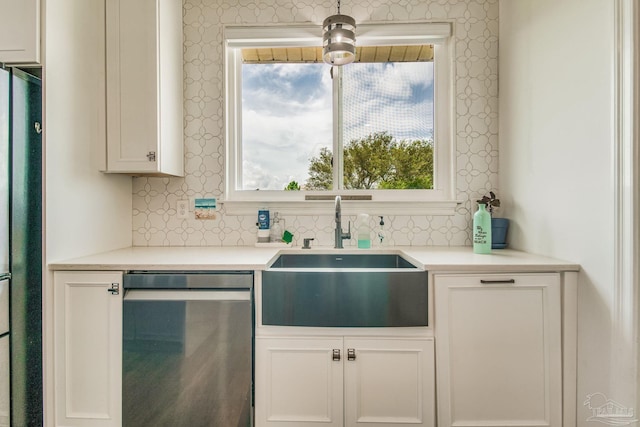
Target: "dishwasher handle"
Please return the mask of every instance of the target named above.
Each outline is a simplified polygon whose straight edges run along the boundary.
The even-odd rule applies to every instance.
[[[123,280],[123,285],[125,289],[145,289],[149,290],[156,289],[223,289],[253,289],[253,272],[247,271],[194,272],[187,273],[172,271],[163,272],[151,271],[142,272],[140,271],[132,271],[125,274]]]
[[[228,291],[206,290],[144,290],[128,289],[123,297],[125,301],[251,301],[251,294],[249,290],[241,291],[236,291],[232,290]]]

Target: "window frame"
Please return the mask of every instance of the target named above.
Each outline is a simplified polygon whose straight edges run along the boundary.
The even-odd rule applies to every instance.
[[[225,77],[225,194],[222,198],[228,213],[239,213],[254,212],[258,205],[277,207],[280,212],[297,214],[318,213],[318,208],[327,204],[320,203],[316,200],[304,200],[308,196],[331,199],[339,194],[345,199],[349,196],[371,196],[371,200],[349,201],[350,206],[361,211],[373,209],[377,212],[390,214],[414,211],[422,213],[453,214],[457,205],[455,198],[455,186],[456,168],[455,156],[453,87],[454,81],[452,24],[446,22],[432,23],[407,23],[359,24],[357,28],[357,46],[413,44],[434,44],[434,142],[434,189],[396,190],[328,190],[318,191],[240,190],[236,189],[241,173],[242,152],[241,133],[242,91],[242,66],[241,49],[249,47],[285,47],[293,45],[304,47],[321,45],[321,27],[314,25],[262,26],[225,26],[224,31]],[[334,144],[340,128],[334,125]]]

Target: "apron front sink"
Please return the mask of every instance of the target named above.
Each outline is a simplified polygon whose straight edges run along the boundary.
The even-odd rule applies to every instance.
[[[284,254],[279,256],[271,265],[271,269],[278,268],[305,268],[338,269],[349,268],[372,269],[416,269],[418,268],[397,254],[335,254]]]
[[[395,327],[428,326],[428,299],[427,272],[415,266],[397,254],[283,254],[275,260],[262,276],[262,325],[322,327]]]

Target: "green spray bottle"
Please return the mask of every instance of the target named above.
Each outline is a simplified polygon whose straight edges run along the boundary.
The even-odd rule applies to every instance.
[[[486,204],[482,203],[478,203],[478,211],[474,214],[473,221],[473,252],[479,254],[491,254],[491,249],[492,238],[491,233],[491,215],[486,209]]]

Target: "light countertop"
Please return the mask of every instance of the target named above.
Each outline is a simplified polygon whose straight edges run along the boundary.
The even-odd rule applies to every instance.
[[[265,270],[280,252],[295,253],[357,253],[365,251],[369,253],[396,253],[402,255],[415,264],[429,271],[468,272],[494,272],[498,271],[513,272],[571,271],[578,271],[580,267],[575,263],[508,249],[495,250],[489,255],[474,254],[471,247],[423,247],[409,246],[366,249],[348,248],[343,249],[323,248],[313,248],[309,251],[298,248],[246,247],[131,247],[48,264],[51,270]]]

